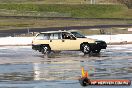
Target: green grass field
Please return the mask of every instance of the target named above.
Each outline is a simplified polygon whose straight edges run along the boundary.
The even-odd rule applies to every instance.
[[[84,18],[132,18],[132,10],[128,10],[125,6],[121,5],[98,5],[82,4],[76,4],[72,5],[66,4],[0,4],[0,15],[9,15],[18,16],[16,15],[23,16],[33,16],[50,17],[67,17]]]

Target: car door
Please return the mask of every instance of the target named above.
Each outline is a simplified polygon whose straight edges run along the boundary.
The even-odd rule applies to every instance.
[[[80,42],[76,39],[78,38],[76,38],[70,33],[62,33],[62,45],[61,43],[63,50],[79,50],[80,48]],[[67,34],[67,37],[64,37],[65,34]]]
[[[49,44],[51,48],[51,50],[63,50],[63,47],[61,37],[61,33],[51,33],[50,36],[49,40]]]

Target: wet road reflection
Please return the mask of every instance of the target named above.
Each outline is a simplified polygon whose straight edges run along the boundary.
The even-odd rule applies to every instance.
[[[84,55],[79,51],[64,51],[53,56],[53,57],[49,58],[45,56],[38,52],[32,50],[30,46],[10,46],[0,47],[0,88],[15,88],[13,87],[20,88],[40,88],[45,87],[56,88],[54,87],[61,88],[69,88],[74,87],[81,88],[81,87],[77,80],[81,74],[81,68],[83,65],[85,69],[88,70],[91,79],[128,79],[132,80],[132,45],[111,45],[109,46],[108,46],[107,50],[103,50],[100,54],[95,54],[91,53],[90,55]],[[111,88],[113,87],[107,87],[107,88]],[[96,87],[91,87],[94,88]]]

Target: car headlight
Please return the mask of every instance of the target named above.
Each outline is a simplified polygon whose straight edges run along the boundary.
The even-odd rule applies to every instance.
[[[96,44],[100,43],[100,41],[95,41],[95,45]]]
[[[95,44],[100,44],[98,43],[102,44],[106,44],[106,42],[104,41],[95,41]]]

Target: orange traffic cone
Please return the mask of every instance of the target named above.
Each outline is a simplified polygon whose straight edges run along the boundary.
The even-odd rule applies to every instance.
[[[82,68],[82,77],[87,77],[88,78],[89,77],[88,72],[87,70],[85,73],[84,68],[83,66]]]
[[[89,78],[88,71],[86,71],[85,73],[84,68],[83,66],[81,70],[82,70],[82,76],[79,80],[79,81],[82,86],[86,86],[91,84],[91,82]]]

